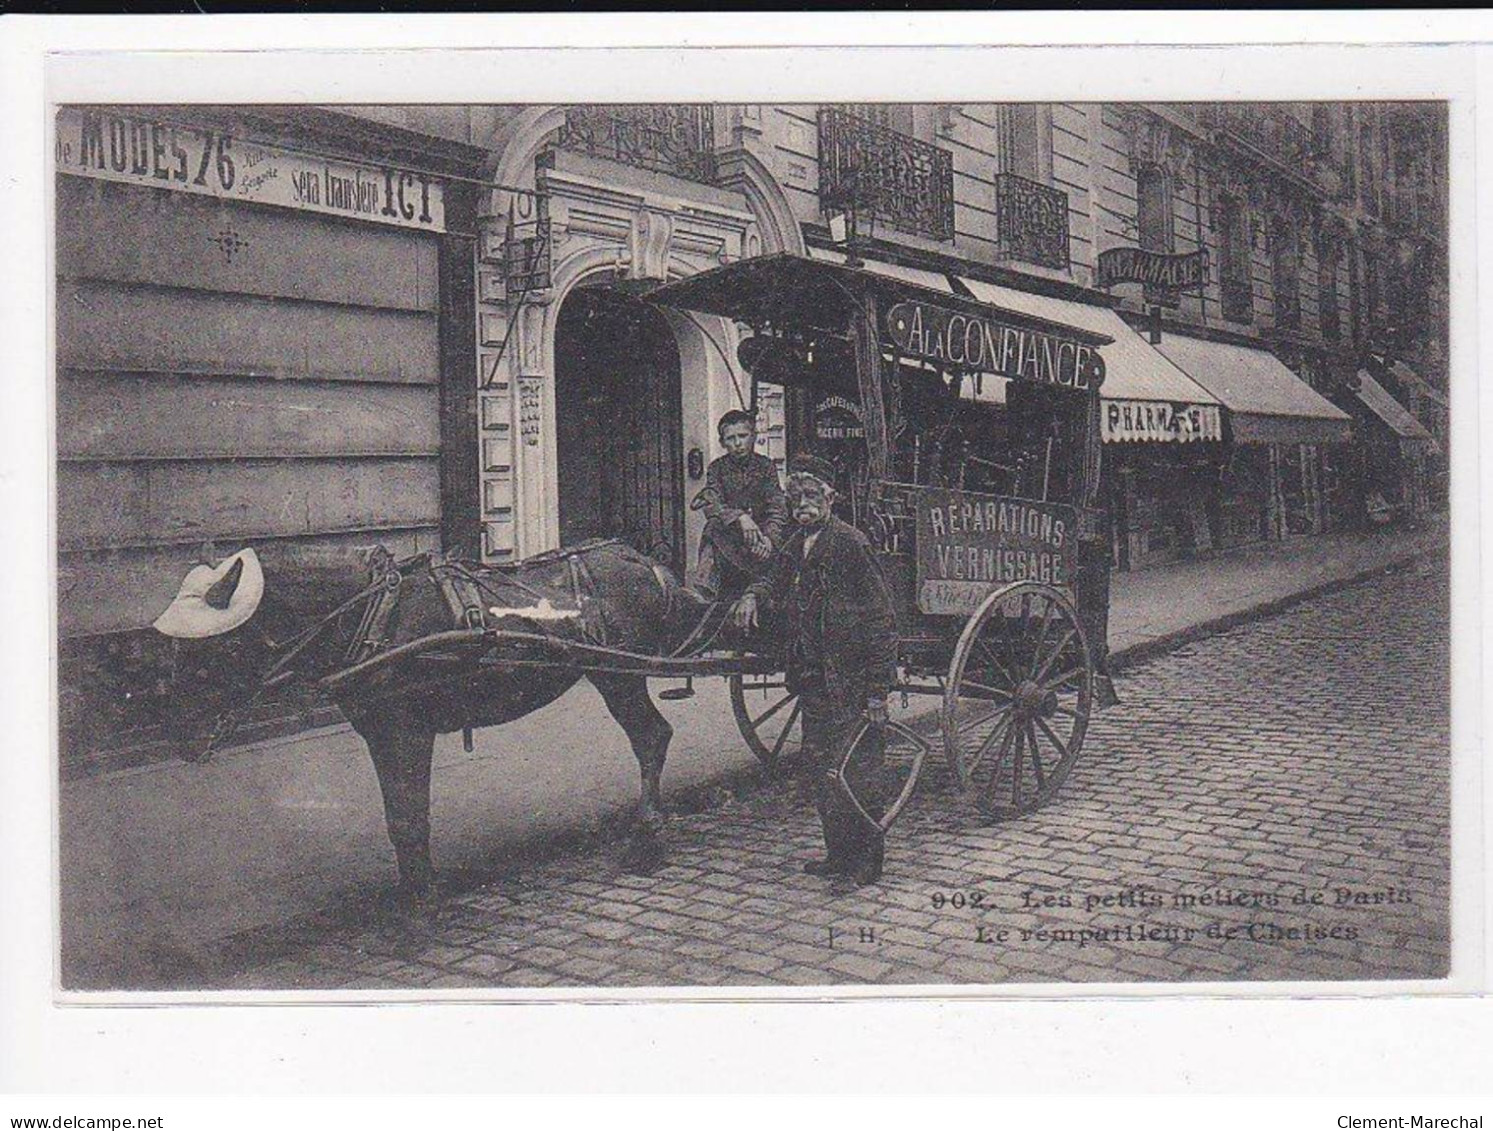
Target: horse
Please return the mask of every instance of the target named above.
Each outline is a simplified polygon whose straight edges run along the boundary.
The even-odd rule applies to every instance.
[[[651,701],[644,675],[590,670],[555,663],[556,648],[538,662],[508,663],[488,632],[514,632],[544,643],[582,642],[651,655],[668,655],[700,631],[708,605],[657,562],[617,540],[585,544],[496,568],[427,553],[397,562],[380,547],[364,566],[295,565],[262,571],[252,548],[188,575],[178,599],[155,626],[175,638],[164,703],[167,735],[181,757],[198,760],[204,731],[212,725],[208,754],[226,724],[267,686],[298,682],[325,690],[366,744],[381,790],[388,834],[397,861],[400,901],[428,908],[440,903],[430,844],[430,779],[435,735],[491,727],[522,717],[552,702],[584,677],[591,681],[629,740],[642,776],[635,828],[623,858],[623,867],[646,872],[663,858],[660,782],[673,729]],[[477,647],[424,649],[433,636]]]

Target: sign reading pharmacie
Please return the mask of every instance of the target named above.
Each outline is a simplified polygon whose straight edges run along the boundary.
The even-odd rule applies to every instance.
[[[1219,406],[1178,403],[1104,399],[1101,408],[1101,437],[1104,442],[1146,441],[1161,442],[1219,441],[1223,439],[1221,411]]]
[[[923,488],[915,493],[918,609],[927,614],[969,616],[995,587],[1023,580],[1036,581],[1071,591],[1076,577],[1078,536],[1077,511],[1067,505],[945,489]]]
[[[898,349],[915,357],[1012,379],[1083,390],[1097,389],[1104,381],[1104,362],[1097,348],[1076,339],[998,321],[986,316],[954,310],[919,301],[908,301],[891,306],[885,313],[885,332]]]
[[[290,152],[220,130],[171,123],[95,109],[62,108],[56,117],[56,170],[61,173],[226,199],[335,215],[411,229],[438,232],[445,231],[443,184],[421,173],[385,166],[362,165]]]
[[[1095,286],[1104,289],[1120,283],[1138,282],[1165,291],[1179,291],[1201,287],[1206,280],[1207,254],[1205,249],[1183,254],[1173,254],[1144,250],[1137,247],[1116,247],[1099,253],[1096,263]]]

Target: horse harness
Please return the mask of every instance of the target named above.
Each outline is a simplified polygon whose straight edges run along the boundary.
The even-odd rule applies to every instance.
[[[445,603],[457,628],[483,632],[489,630],[488,602],[498,600],[504,587],[519,590],[529,601],[547,600],[546,595],[516,576],[516,566],[541,564],[563,557],[573,606],[581,611],[596,592],[595,579],[584,555],[616,540],[597,540],[532,558],[508,568],[488,568],[479,575],[470,562],[434,551],[398,560],[382,545],[369,554],[370,581],[364,588],[284,645],[283,652],[260,677],[259,685],[245,704],[219,714],[199,761],[205,761],[234,730],[239,716],[250,708],[266,690],[293,678],[292,661],[343,617],[362,604],[361,619],[341,657],[348,668],[366,662],[393,645],[388,628],[406,585],[419,575],[420,566]],[[585,635],[594,643],[605,645],[610,637],[604,614],[585,626]],[[653,573],[673,612],[674,591],[662,566],[653,563]],[[471,728],[464,730],[464,745],[472,750]]]

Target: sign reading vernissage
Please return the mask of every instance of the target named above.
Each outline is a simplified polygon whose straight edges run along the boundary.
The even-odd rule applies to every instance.
[[[918,606],[926,614],[968,616],[996,586],[1027,580],[1072,590],[1077,568],[1077,520],[1074,508],[1060,504],[931,488],[918,490],[915,494]]]
[[[1101,252],[1096,260],[1095,287],[1107,288],[1116,284],[1137,282],[1166,291],[1179,291],[1201,287],[1205,281],[1207,260],[1205,249],[1183,254],[1172,254],[1146,250],[1136,247],[1117,247]]]
[[[1107,442],[1140,441],[1167,442],[1222,441],[1221,412],[1219,406],[1105,399],[1101,407],[1102,439]]]
[[[366,166],[290,152],[238,137],[230,132],[164,122],[106,111],[65,108],[58,112],[55,149],[57,172],[162,189],[341,216],[402,227],[436,232],[445,231],[443,185],[423,174],[391,167]]]
[[[890,306],[885,317],[887,335],[900,350],[919,358],[943,362],[966,370],[989,373],[1012,379],[1086,390],[1097,389],[1104,379],[1104,362],[1097,348],[1072,338],[1068,338],[914,300]]]

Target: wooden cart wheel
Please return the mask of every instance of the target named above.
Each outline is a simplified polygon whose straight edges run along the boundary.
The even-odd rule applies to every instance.
[[[749,748],[767,769],[775,770],[783,758],[796,755],[802,744],[801,706],[797,694],[789,691],[781,674],[767,676],[749,676],[733,675],[729,677],[730,702],[737,724]]]
[[[1037,582],[1019,582],[992,592],[969,619],[956,645],[948,676],[941,718],[946,756],[952,771],[981,812],[994,820],[1031,813],[1053,797],[1079,757],[1091,711],[1095,676],[1091,652],[1074,607],[1062,592]]]

